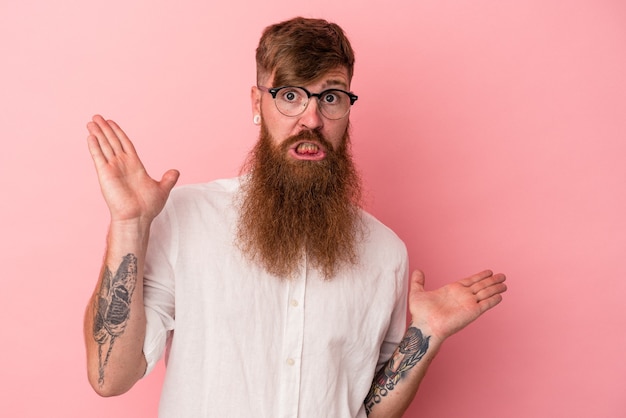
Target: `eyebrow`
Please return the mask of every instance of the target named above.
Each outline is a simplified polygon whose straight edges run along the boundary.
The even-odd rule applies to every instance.
[[[324,82],[322,85],[321,89],[322,91],[330,89],[334,89],[338,88],[342,90],[348,90],[348,85],[344,82],[340,80],[334,79],[327,79],[329,80],[324,80]]]
[[[322,89],[326,89],[330,87],[334,87],[338,86],[343,88],[343,89],[347,90],[348,88],[347,84],[343,81],[338,79],[327,79],[322,85]]]

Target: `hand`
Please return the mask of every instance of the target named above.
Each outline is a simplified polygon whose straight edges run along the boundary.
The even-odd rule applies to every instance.
[[[95,165],[102,192],[111,214],[111,222],[137,221],[150,223],[163,208],[171,190],[178,179],[179,173],[175,170],[170,170],[165,173],[160,181],[156,181],[148,175],[135,150],[133,145],[126,135],[114,121],[107,121],[98,114],[86,125],[90,134],[87,139],[89,149]]]
[[[433,291],[424,291],[425,278],[423,273],[418,270],[412,274],[409,298],[409,309],[412,315],[414,325],[430,335],[442,340],[461,330],[472,322],[485,312],[498,304],[502,301],[502,294],[507,288],[504,282],[506,278],[504,274],[494,274],[488,270],[473,275],[465,279],[447,285]]]

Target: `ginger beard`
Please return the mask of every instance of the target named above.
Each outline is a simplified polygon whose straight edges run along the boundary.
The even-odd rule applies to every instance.
[[[304,131],[277,145],[263,124],[259,140],[249,155],[245,168],[250,172],[242,188],[238,238],[239,246],[247,257],[263,266],[269,273],[284,278],[293,277],[301,271],[306,255],[306,263],[320,271],[326,279],[332,278],[342,266],[352,265],[358,261],[357,242],[362,229],[360,209],[361,187],[360,178],[351,158],[348,129],[336,151],[318,131]],[[325,158],[318,160],[298,160],[288,155],[289,149],[296,143],[307,139],[321,144],[326,150]]]

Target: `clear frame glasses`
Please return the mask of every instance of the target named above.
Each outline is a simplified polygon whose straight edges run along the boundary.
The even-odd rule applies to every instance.
[[[349,114],[352,105],[359,98],[352,93],[339,89],[327,89],[319,93],[312,93],[303,87],[291,86],[286,86],[270,88],[263,86],[258,86],[259,89],[270,93],[279,112],[285,116],[294,117],[303,113],[307,108],[311,98],[314,97],[318,99],[318,105],[323,116],[329,119],[334,120],[340,119]]]

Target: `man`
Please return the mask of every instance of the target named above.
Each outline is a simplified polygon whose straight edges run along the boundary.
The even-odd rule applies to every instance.
[[[408,263],[405,245],[388,229],[360,208],[360,182],[350,155],[349,112],[358,97],[350,91],[354,60],[353,50],[340,27],[322,20],[298,18],[267,27],[257,49],[257,85],[250,90],[254,124],[260,124],[260,140],[250,155],[243,177],[172,189],[178,178],[178,171],[168,170],[158,182],[146,174],[129,139],[117,124],[96,115],[88,125],[88,143],[111,219],[102,271],[86,313],[85,326],[89,380],[98,393],[106,397],[126,392],[167,352],[167,369],[160,406],[161,417],[386,417],[401,416],[411,402],[428,367],[443,341],[501,301],[505,276],[485,271],[432,292],[425,292],[422,272],[413,272],[408,296]],[[405,323],[407,295],[412,321],[407,330]]]

